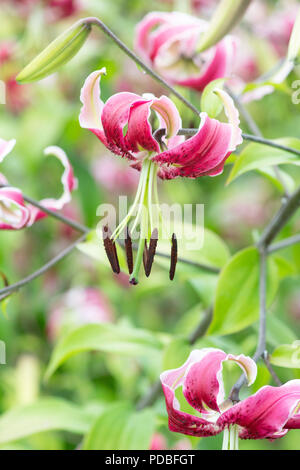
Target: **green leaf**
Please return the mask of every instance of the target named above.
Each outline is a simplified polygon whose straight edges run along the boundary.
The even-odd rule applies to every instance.
[[[38,401],[33,404],[14,409],[1,416],[0,421],[0,444],[3,444],[21,439],[36,433],[53,430],[61,430],[79,434],[84,434],[90,429],[91,423],[91,419],[88,414],[77,406],[61,399],[55,398],[45,398]]]
[[[279,344],[285,344],[292,343],[297,340],[297,336],[293,330],[281,319],[273,315],[268,315],[267,320],[267,343],[275,348]],[[258,332],[258,326],[257,328]]]
[[[286,277],[290,277],[295,275],[297,271],[295,265],[291,262],[281,256],[277,255],[273,255],[272,257],[276,264],[277,264],[279,277],[281,281],[281,279],[285,279]]]
[[[202,112],[206,112],[210,118],[214,118],[219,115],[223,108],[223,103],[222,101],[215,92],[216,88],[222,89],[225,81],[222,77],[221,79],[214,80],[207,85],[204,90],[201,97],[201,102],[200,106]]]
[[[258,320],[259,306],[259,253],[255,247],[249,247],[237,253],[227,264],[222,271],[218,282],[213,320],[208,332],[208,334],[217,334],[222,335],[234,333],[245,328]],[[278,286],[278,269],[276,264],[271,258],[268,262],[267,296],[268,304],[273,298]]]
[[[108,260],[105,251],[102,238],[97,235],[96,230],[89,233],[86,242],[77,245],[77,247],[81,252],[94,259],[98,261],[105,266],[111,271],[111,268]],[[127,265],[124,251],[122,247],[116,243],[117,247],[118,257],[121,270],[125,270],[127,273]]]
[[[300,368],[300,341],[296,341],[291,344],[285,344],[281,345],[275,349],[270,357],[270,362],[274,365],[287,368]]]
[[[136,329],[110,324],[88,324],[80,327],[66,334],[57,345],[54,350],[46,372],[46,378],[49,378],[60,365],[73,355],[85,351],[96,351],[114,353],[136,357],[144,356],[148,356],[160,351],[163,346],[162,342],[156,335],[141,329]]]
[[[228,248],[224,241],[220,237],[210,230],[193,226],[189,224],[185,224],[184,232],[183,236],[178,236],[178,256],[189,261],[207,265],[213,268],[220,268],[224,266],[230,257],[230,253]],[[158,245],[158,251],[168,255],[170,255],[171,246],[169,240],[159,240]],[[156,262],[158,262],[169,270],[169,259],[166,260],[156,257]],[[194,272],[195,268],[179,263],[177,269],[186,269],[190,272],[191,268]],[[172,229],[176,234],[180,234],[182,230],[175,225]],[[196,242],[196,236],[199,236],[199,243]]]
[[[265,167],[282,164],[289,164],[300,165],[300,157],[292,154],[283,150],[256,143],[250,143],[242,152],[236,161],[227,180],[227,185],[243,174],[252,170],[264,170]],[[287,146],[299,151],[300,149],[300,139],[289,137],[274,140],[274,142]]]
[[[111,406],[104,412],[99,417],[87,435],[84,442],[83,450],[148,450],[149,448],[152,436],[155,430],[155,416],[153,411],[149,409],[139,412],[135,412],[130,405],[123,403],[119,403]]]
[[[191,351],[191,346],[186,338],[175,338],[169,343],[165,349],[164,353],[163,358],[162,370],[166,370],[180,367],[187,359]]]

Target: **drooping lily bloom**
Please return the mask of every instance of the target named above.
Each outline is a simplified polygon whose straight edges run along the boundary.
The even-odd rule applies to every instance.
[[[242,141],[238,112],[228,94],[222,90],[215,90],[222,101],[228,118],[228,124],[208,117],[207,113],[201,113],[199,129],[196,135],[186,140],[184,136],[177,136],[178,132],[181,127],[181,118],[177,109],[173,102],[165,96],[158,98],[150,94],[141,96],[132,93],[124,92],[118,93],[110,97],[105,104],[100,100],[99,89],[101,75],[106,73],[104,68],[90,74],[86,80],[81,91],[82,106],[79,119],[81,127],[90,129],[107,148],[117,155],[126,157],[133,168],[141,171],[140,181],[134,203],[128,214],[112,235],[113,242],[124,231],[136,208],[143,206],[146,211],[145,218],[139,209],[133,225],[133,231],[140,223],[140,248],[137,261],[131,277],[131,283],[136,284],[145,240],[149,241],[148,234],[160,228],[153,221],[160,218],[153,211],[152,196],[157,194],[157,175],[162,179],[172,179],[180,176],[184,177],[195,178],[206,175],[214,176],[222,173],[225,161]],[[115,247],[106,245],[106,249],[113,250],[109,256],[113,270],[119,273],[119,268],[116,262]],[[152,127],[150,119],[156,119],[157,125],[156,132]]]
[[[74,287],[59,298],[51,308],[49,319],[47,323],[47,332],[50,339],[53,340],[57,339],[63,332],[75,326],[79,326],[92,323],[106,323],[114,321],[114,314],[111,306],[108,300],[101,291],[95,288]]]
[[[9,186],[4,176],[0,174],[0,184],[5,186],[0,188],[0,229],[12,230],[16,230],[31,226],[38,220],[48,216],[47,214],[38,208],[24,201],[21,190],[17,188]],[[61,180],[64,190],[62,195],[59,199],[49,198],[39,201],[40,204],[47,209],[55,211],[61,210],[67,203],[71,201],[71,193],[76,187],[77,181],[74,175],[73,170],[65,153],[60,147],[53,146],[45,149],[45,155],[53,155],[59,159],[63,165],[64,171]],[[11,151],[15,144],[15,140],[6,141],[0,138],[0,163],[7,154]]]
[[[225,361],[233,361],[240,366],[247,378],[249,386],[256,380],[257,368],[255,362],[249,357],[243,355],[235,356],[218,349],[207,348],[200,350],[194,350],[181,368],[166,371],[161,374],[161,382],[165,397],[169,421],[169,429],[174,432],[200,437],[213,436],[224,431],[223,449],[238,449],[238,438],[245,439],[274,439],[284,436],[291,429],[300,429],[300,415],[299,411],[300,399],[300,380],[292,380],[279,387],[264,386],[253,395],[235,404],[225,399],[222,375],[222,366]],[[176,392],[177,388],[182,388],[182,393],[188,404],[198,412],[196,415],[181,411]]]
[[[196,52],[200,36],[208,28],[208,23],[201,19],[178,12],[167,13],[157,12],[151,12],[137,26],[136,31],[135,48],[142,58],[165,78],[172,83],[202,91],[208,83],[219,78],[228,78],[231,74],[235,53],[235,43],[232,37],[226,37],[215,46],[200,54]]]

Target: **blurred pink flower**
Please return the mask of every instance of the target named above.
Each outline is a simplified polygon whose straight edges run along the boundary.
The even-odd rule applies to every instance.
[[[48,21],[52,21],[54,22],[75,15],[81,8],[81,2],[78,0],[47,0],[46,7],[46,13]]]
[[[172,83],[202,91],[208,83],[216,79],[224,77],[228,78],[231,74],[235,55],[235,43],[232,37],[226,37],[215,46],[200,54],[195,51],[201,35],[207,28],[209,24],[205,21],[179,12],[166,13],[158,12],[151,12],[136,27],[135,48],[142,58],[146,61],[164,77]]]
[[[214,348],[208,348],[200,350],[193,350],[185,364],[177,369],[166,371],[161,374],[161,381],[165,397],[167,410],[169,418],[169,427],[171,431],[199,437],[213,436],[224,431],[223,449],[227,449],[230,442],[230,448],[238,449],[238,436],[242,439],[274,439],[282,437],[291,429],[300,429],[300,415],[299,411],[300,399],[300,380],[292,380],[279,387],[265,386],[260,389],[253,395],[235,404],[225,398],[224,386],[222,378],[222,367],[224,361],[233,361],[239,365],[247,377],[248,385],[252,384],[256,379],[257,369],[255,362],[249,357],[243,355],[235,356]],[[182,392],[189,405],[197,411],[197,415],[182,412],[175,393],[178,388],[182,388]]]
[[[92,171],[93,175],[98,182],[107,190],[113,193],[124,193],[132,193],[136,189],[139,178],[138,173],[133,169],[112,158],[108,155],[104,155],[95,161],[92,166]]]
[[[163,435],[159,433],[155,433],[152,438],[149,449],[154,451],[157,450],[167,450],[169,449],[167,443],[166,439]],[[190,441],[187,439],[182,439],[176,442],[176,443],[170,450],[191,450],[192,448]]]
[[[50,310],[47,325],[47,333],[50,339],[53,340],[57,339],[60,334],[70,328],[76,327],[87,324],[114,322],[114,316],[112,308],[108,300],[101,291],[95,288],[87,287],[75,287],[62,295],[55,303]]]
[[[25,203],[21,190],[17,188],[9,186],[4,176],[0,174],[0,183],[7,186],[0,188],[0,229],[12,230],[16,230],[31,226],[38,220],[48,216],[46,213],[35,207],[30,204]],[[58,199],[49,198],[41,200],[40,203],[43,207],[54,211],[61,210],[67,203],[71,201],[71,193],[76,187],[77,181],[74,176],[72,168],[65,152],[59,147],[52,146],[45,149],[45,155],[53,155],[57,157],[63,165],[64,169],[61,179],[64,190],[62,196]],[[6,141],[0,138],[0,163],[4,158],[10,152],[15,144],[15,140]]]
[[[295,320],[299,322],[300,320],[300,293],[297,292],[290,296],[290,297],[288,300],[287,310],[290,316]]]

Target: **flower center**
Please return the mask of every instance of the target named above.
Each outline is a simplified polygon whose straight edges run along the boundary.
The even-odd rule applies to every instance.
[[[151,154],[150,154],[142,161],[142,165],[139,183],[134,201],[130,209],[125,217],[111,235],[108,227],[104,227],[103,235],[105,249],[112,268],[114,272],[119,273],[120,271],[115,243],[119,236],[125,233],[125,246],[128,269],[130,274],[130,278],[129,282],[133,285],[138,284],[139,275],[142,263],[143,263],[146,276],[150,275],[156,249],[158,239],[162,226],[162,216],[158,198],[157,183],[157,173],[158,167],[156,163],[151,160]],[[177,259],[177,241],[174,233],[172,239],[171,256],[170,279],[174,278]],[[134,263],[133,261],[132,244],[131,238],[138,239],[137,252]]]

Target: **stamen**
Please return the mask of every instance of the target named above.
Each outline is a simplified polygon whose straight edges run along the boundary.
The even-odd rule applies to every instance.
[[[174,279],[176,269],[177,261],[177,239],[175,233],[173,233],[172,238],[171,258],[171,262],[170,266],[169,277],[171,281]]]
[[[129,231],[128,226],[126,229],[125,246],[127,263],[129,274],[132,274],[133,270],[133,259],[132,242]]]
[[[158,230],[155,228],[152,233],[150,240],[148,254],[147,261],[145,269],[145,273],[148,278],[150,274],[156,251],[157,244],[158,240]]]
[[[148,257],[148,251],[147,240],[145,240],[145,245],[143,253],[143,264],[145,273],[146,273],[146,269]]]
[[[120,272],[120,268],[117,253],[115,244],[111,239],[111,231],[110,231],[108,226],[107,225],[103,227],[103,241],[105,250],[112,269],[114,273],[119,274]]]

